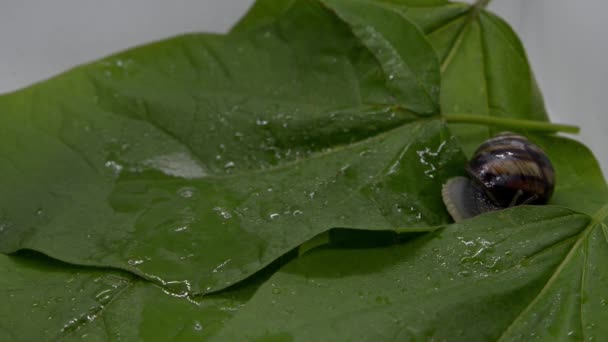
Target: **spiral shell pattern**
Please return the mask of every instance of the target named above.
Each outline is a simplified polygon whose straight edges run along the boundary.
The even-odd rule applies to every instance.
[[[555,188],[555,175],[553,166],[544,151],[524,137],[510,132],[504,132],[484,142],[476,151],[465,169],[473,181],[477,183],[491,200],[501,207],[507,207],[522,204],[545,204],[550,198]]]

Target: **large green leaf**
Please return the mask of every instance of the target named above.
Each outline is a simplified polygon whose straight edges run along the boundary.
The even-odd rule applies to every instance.
[[[605,219],[608,188],[592,154],[579,143],[555,136],[527,135],[546,150],[556,166],[557,186],[551,207],[524,207],[493,213],[451,227],[440,199],[440,187],[446,178],[463,173],[464,156],[494,129],[444,124],[441,115],[470,114],[546,121],[545,109],[520,43],[506,23],[476,7],[439,0],[297,0],[287,1],[259,0],[229,35],[187,35],[136,48],[76,69],[41,84],[0,97],[0,248],[5,253],[29,249],[78,266],[72,266],[34,253],[0,256],[0,290],[8,300],[0,311],[0,340],[94,339],[99,340],[188,340],[209,338],[221,330],[218,339],[288,340],[295,337],[318,340],[425,338],[450,339],[601,338],[607,335],[600,323],[606,319],[608,236]],[[299,247],[300,257],[267,280],[281,256]],[[395,240],[395,231],[433,233],[407,234]],[[320,244],[329,244],[321,250],[309,250]]]
[[[441,65],[441,110],[443,115],[458,114],[470,114],[547,121],[547,116],[542,98],[521,43],[507,23],[490,13],[466,4],[450,3],[446,1],[378,0],[362,0],[362,1],[384,7],[400,13],[410,19],[419,26],[435,49]],[[279,19],[293,2],[278,2],[270,0],[257,0],[250,12],[234,27],[233,32],[241,32]],[[481,139],[487,138],[497,130],[488,127],[458,124],[452,126],[454,133],[458,136],[467,154],[471,154]]]
[[[421,340],[495,340],[501,336],[506,339],[519,340],[537,336],[548,339],[566,339],[568,335],[602,338],[607,333],[601,324],[607,317],[608,312],[605,308],[606,279],[601,277],[608,269],[601,261],[608,249],[608,245],[600,224],[590,221],[588,217],[563,208],[551,207],[538,208],[522,207],[481,216],[461,224],[450,226],[407,243],[388,248],[366,249],[326,249],[313,252],[293,262],[268,280],[241,312],[227,324],[218,336],[218,340]],[[593,269],[588,276],[581,278],[587,248],[579,249],[588,234],[598,235],[591,239],[596,245],[595,253],[589,256]],[[580,307],[585,317],[576,315]],[[585,330],[581,331],[581,321]]]
[[[255,30],[228,36],[197,35],[180,37],[129,51],[66,73],[57,78],[0,99],[0,148],[2,180],[0,249],[6,253],[29,248],[70,263],[124,269],[179,292],[206,292],[219,290],[249,276],[312,237],[335,227],[384,230],[407,227],[432,227],[448,221],[439,196],[440,185],[448,176],[461,173],[463,156],[452,137],[438,121],[411,121],[438,112],[439,71],[434,51],[418,28],[394,10],[362,2],[331,1],[331,10],[314,1],[296,1],[279,20]]]
[[[4,299],[0,314],[0,340],[6,341],[73,340],[81,340],[85,337],[90,340],[170,340],[174,339],[193,340],[211,336],[232,316],[251,295],[257,286],[258,280],[248,286],[229,291],[221,295],[202,299],[185,298],[132,276],[127,273],[71,266],[34,254],[29,253],[11,257],[0,255],[0,293]]]
[[[319,338],[393,340],[397,339],[510,340],[537,338],[545,340],[590,339],[601,340],[607,333],[601,323],[607,318],[608,269],[603,261],[608,257],[607,203],[608,188],[597,163],[587,148],[569,139],[547,136],[532,136],[533,141],[544,148],[554,163],[558,184],[553,202],[589,213],[585,215],[560,207],[521,207],[484,215],[389,248],[361,249],[325,249],[313,251],[288,265],[266,282],[243,310],[225,326],[218,338],[236,340],[258,338],[284,340],[307,340]],[[250,319],[252,314],[266,316],[264,321]]]

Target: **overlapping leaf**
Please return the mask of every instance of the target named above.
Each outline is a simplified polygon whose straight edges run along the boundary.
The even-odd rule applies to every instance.
[[[442,114],[446,116],[453,114],[470,114],[547,121],[547,116],[542,98],[521,43],[512,30],[504,21],[489,13],[466,4],[452,3],[444,1],[384,0],[360,0],[360,2],[382,6],[405,16],[418,25],[434,48],[439,58],[441,73],[441,96],[440,101]],[[232,32],[239,33],[278,20],[292,4],[288,1],[279,3],[271,0],[258,0],[252,9],[234,28]],[[450,127],[459,138],[466,153],[471,154],[480,141],[495,133],[496,128],[457,124]]]
[[[178,292],[205,292],[219,290],[249,276],[314,236],[335,227],[387,230],[402,227],[429,227],[448,222],[438,194],[440,185],[448,176],[459,173],[464,158],[448,132],[437,122],[407,123],[438,112],[438,66],[434,51],[416,26],[391,9],[364,3],[331,2],[331,10],[316,2],[298,1],[275,23],[239,35],[221,36],[202,35],[182,37],[136,49],[75,70],[50,81],[0,99],[3,175],[1,250],[8,252],[30,248],[70,263],[126,269]]]
[[[221,295],[188,301],[150,283],[134,277],[127,273],[73,266],[51,260],[42,256],[29,253],[16,256],[0,255],[0,293],[4,299],[0,317],[0,339],[5,341],[60,340],[115,340],[119,339],[134,340],[169,340],[178,339],[189,340],[212,336],[235,311],[249,298],[257,286],[258,281],[252,281],[250,285],[228,291]]]
[[[247,308],[235,316],[217,337],[218,339],[245,340],[258,338],[284,340],[339,339],[410,340],[426,339],[475,340],[517,340],[538,338],[542,340],[601,339],[608,333],[602,323],[608,316],[606,296],[608,269],[603,262],[608,255],[607,205],[608,189],[597,164],[588,150],[578,143],[562,138],[544,137],[535,139],[551,156],[560,180],[554,202],[595,214],[590,216],[559,207],[524,207],[488,214],[426,235],[401,245],[374,249],[325,249],[313,251],[288,265],[269,279],[250,301]],[[262,321],[250,319],[254,313],[268,318]]]
[[[259,0],[229,35],[188,35],[134,49],[79,68],[44,83],[0,98],[0,247],[5,253],[29,248],[70,263],[103,268],[75,267],[27,253],[0,259],[6,303],[2,311],[1,339],[78,339],[85,335],[97,339],[190,339],[210,337],[223,328],[217,338],[308,339],[346,339],[449,338],[453,339],[600,338],[607,335],[600,323],[606,319],[608,235],[605,220],[608,189],[592,155],[584,146],[561,137],[531,136],[554,160],[558,182],[553,204],[568,207],[522,208],[495,213],[381,249],[335,248],[309,252],[266,280],[258,271],[312,237],[333,228],[432,230],[448,220],[439,198],[441,182],[463,171],[461,145],[467,153],[490,133],[491,129],[451,125],[450,130],[435,116],[459,113],[546,120],[545,110],[521,45],[506,23],[476,7],[439,0],[275,1]],[[380,235],[356,236],[346,229],[340,234],[366,245]],[[238,285],[213,296],[193,297],[192,293],[218,291],[240,281]],[[40,329],[28,329],[32,321]]]
[[[431,340],[494,340],[499,336],[498,332],[506,330],[512,319],[532,300],[575,242],[577,236],[589,223],[588,217],[563,209],[547,208],[520,208],[491,214],[423,236],[409,243],[387,248],[350,250],[330,249],[317,251],[295,261],[269,279],[248,304],[225,328],[218,336],[218,340],[254,340],[258,339],[297,340]],[[263,316],[265,320],[255,320],[256,316]]]

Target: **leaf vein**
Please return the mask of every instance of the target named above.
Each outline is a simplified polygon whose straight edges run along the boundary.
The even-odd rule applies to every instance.
[[[506,334],[512,330],[517,322],[519,322],[542,298],[557,280],[566,266],[571,262],[575,254],[599,222],[603,221],[608,214],[608,203],[605,206],[598,210],[586,228],[581,233],[573,246],[546,283],[536,296],[529,304],[511,323],[503,332],[497,340],[498,341],[502,341],[506,338]]]

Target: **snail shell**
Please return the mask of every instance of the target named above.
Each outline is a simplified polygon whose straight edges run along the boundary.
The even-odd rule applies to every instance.
[[[465,168],[470,178],[462,177],[454,177],[444,184],[442,191],[443,200],[449,212],[456,222],[486,212],[523,204],[546,204],[552,195],[555,185],[555,176],[553,167],[545,152],[522,136],[509,132],[504,132],[486,141],[478,148]]]

